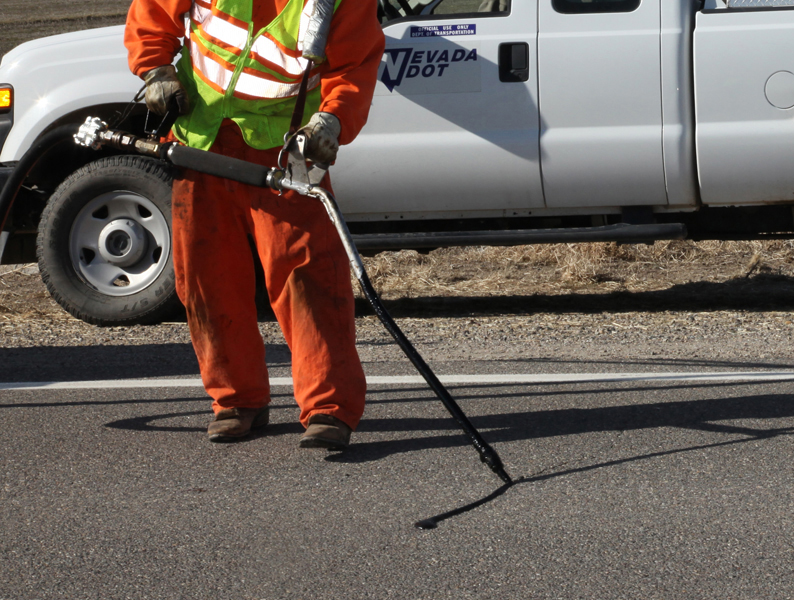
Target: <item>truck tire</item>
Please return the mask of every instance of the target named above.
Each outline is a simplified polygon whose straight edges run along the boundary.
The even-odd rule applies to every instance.
[[[180,306],[176,295],[171,246],[171,176],[163,164],[155,160],[137,156],[112,156],[95,161],[76,171],[61,184],[51,196],[39,222],[37,245],[37,256],[42,279],[53,298],[72,315],[89,323],[103,326],[156,323],[168,317]]]

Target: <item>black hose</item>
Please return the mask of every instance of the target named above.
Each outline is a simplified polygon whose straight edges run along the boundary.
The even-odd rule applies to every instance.
[[[203,173],[240,182],[249,185],[268,188],[267,179],[270,169],[264,166],[219,154],[185,146],[175,143],[163,145],[165,151],[161,153],[161,157],[176,166],[191,169]]]
[[[287,185],[281,180],[284,187],[320,200],[323,204],[339,236],[361,288],[381,322],[444,405],[461,427],[480,456],[481,460],[508,485],[512,484],[512,480],[506,471],[498,454],[482,437],[459,406],[388,313],[367,274],[362,260],[353,240],[346,222],[332,193],[317,186],[312,186],[306,191]]]
[[[23,183],[35,165],[45,153],[57,144],[70,138],[78,132],[79,124],[70,124],[58,127],[37,139],[20,160],[0,193],[0,232],[4,229],[7,219],[11,212],[14,201]]]

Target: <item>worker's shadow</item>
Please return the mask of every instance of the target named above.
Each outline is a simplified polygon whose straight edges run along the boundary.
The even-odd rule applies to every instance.
[[[564,469],[521,474],[519,465],[507,465],[507,469],[515,479],[479,499],[417,522],[416,526],[422,529],[433,529],[442,521],[477,508],[503,495],[512,487],[625,464],[683,453],[708,450],[794,434],[794,426],[768,427],[759,428],[735,424],[736,420],[783,419],[794,416],[794,397],[787,394],[770,394],[688,401],[583,409],[565,409],[480,416],[470,419],[489,444],[596,432],[636,430],[674,427],[721,434],[699,444],[680,447],[673,447],[627,457],[618,457]],[[461,433],[441,436],[359,443],[351,451],[328,456],[328,461],[353,463],[379,460],[391,454],[468,445],[468,441]],[[445,429],[451,432],[458,428],[450,419],[376,419],[362,422],[361,431],[421,431]],[[620,391],[627,392],[659,391],[659,387]],[[666,388],[716,387],[712,385],[696,386],[680,385]],[[615,390],[589,390],[588,394]],[[722,385],[736,387],[735,383]]]
[[[742,436],[744,440],[769,438],[792,432],[790,427],[755,428],[726,423],[742,419],[767,420],[794,417],[794,395],[770,394],[634,405],[516,412],[471,416],[470,421],[490,444],[611,431],[625,431],[671,427]],[[381,460],[391,455],[433,449],[465,446],[470,443],[452,417],[369,418],[365,415],[357,430],[357,436],[376,437],[381,433],[393,438],[374,441],[356,441],[347,451],[328,455],[327,461],[359,463]],[[471,402],[486,401],[490,404],[503,400],[530,399],[534,396],[583,396],[591,398],[600,394],[615,394],[613,387],[570,389],[569,384],[556,391],[547,383],[542,390],[525,389],[517,392],[494,393],[500,385],[457,386],[452,394],[463,404],[464,412],[473,412]],[[210,414],[207,409],[131,417],[107,423],[105,427],[144,432],[164,431],[184,433],[205,432],[205,427],[162,423],[169,420]],[[705,389],[737,389],[742,385],[735,382],[717,384],[710,382],[699,384],[687,383],[664,385],[620,387],[619,393],[636,395],[666,391]],[[393,390],[370,390],[368,404],[372,407],[383,404],[429,404],[439,402],[435,397],[427,396],[378,400],[378,393],[392,394]],[[271,422],[261,435],[251,437],[290,435],[303,432],[298,422]],[[198,402],[196,398],[147,400],[109,400],[107,404]],[[295,409],[290,394],[278,394],[273,397],[272,411]],[[50,403],[29,403],[5,406],[46,406]],[[70,402],[64,404],[95,404],[94,400]],[[754,387],[779,383],[775,382],[752,382]],[[422,393],[424,388],[401,391]],[[516,385],[504,386],[514,391]],[[413,432],[422,437],[410,437]]]
[[[104,424],[107,428],[143,432],[202,433],[206,433],[206,425],[198,426],[179,424],[187,418],[205,416],[208,424],[212,414],[208,407],[201,410],[144,415],[117,420]],[[255,432],[236,443],[245,443],[254,441],[265,436],[292,435],[302,433],[304,428],[297,422],[271,423],[265,428]],[[199,403],[207,407],[207,400],[203,398],[194,398],[146,400],[137,399],[106,402],[110,404],[131,403],[165,403],[169,404],[185,402],[192,403]],[[270,409],[293,408],[293,404],[288,402],[293,397],[289,394],[272,394],[273,402]],[[62,402],[58,405],[96,404],[95,401],[83,403],[84,402]],[[47,403],[27,403],[19,406],[47,406]],[[178,424],[166,424],[175,420]]]
[[[105,427],[130,431],[149,432],[198,433],[206,434],[206,426],[165,425],[156,423],[158,421],[203,415],[207,417],[207,424],[211,419],[211,412],[207,410],[161,414],[153,416],[142,416],[123,419],[107,423]],[[297,422],[289,423],[271,423],[265,428],[254,432],[234,444],[255,442],[258,438],[284,435],[294,435],[301,434],[305,429]]]

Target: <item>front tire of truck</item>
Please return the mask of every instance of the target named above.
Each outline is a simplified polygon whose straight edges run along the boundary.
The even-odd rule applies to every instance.
[[[107,326],[156,323],[166,319],[178,309],[179,301],[176,295],[171,246],[171,174],[157,161],[137,156],[112,156],[90,163],[69,176],[51,196],[40,220],[37,241],[37,257],[42,278],[50,294],[64,309],[77,318],[96,325]]]

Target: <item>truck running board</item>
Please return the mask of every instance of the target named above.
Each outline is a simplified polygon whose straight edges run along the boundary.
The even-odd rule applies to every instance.
[[[651,243],[658,240],[681,240],[687,237],[686,225],[679,223],[645,225],[617,224],[597,227],[480,231],[465,231],[389,234],[357,234],[351,235],[359,251],[414,249],[422,249],[457,246],[477,246],[481,245],[502,246],[561,243],[602,242],[635,243]]]

